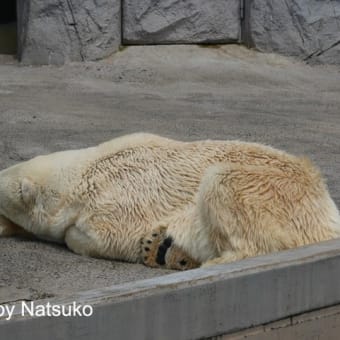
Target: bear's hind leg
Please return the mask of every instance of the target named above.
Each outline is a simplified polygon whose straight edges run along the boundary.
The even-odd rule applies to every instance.
[[[188,214],[169,221],[166,225],[166,236],[172,238],[172,246],[176,246],[189,256],[207,265],[221,263],[226,263],[250,257],[295,247],[335,237],[335,233],[329,228],[332,205],[327,192],[317,172],[301,160],[295,159],[289,162],[282,162],[282,168],[279,158],[275,165],[221,164],[214,165],[208,169],[201,182],[196,200]],[[322,211],[313,207],[322,207]]]
[[[241,211],[244,209],[241,206],[236,204],[234,194],[233,188],[227,183],[229,175],[234,173],[234,169],[229,169],[228,165],[217,165],[209,168],[203,177],[194,204],[187,205],[186,209],[168,219],[163,225],[165,226],[161,232],[161,228],[154,230],[147,235],[143,242],[142,247],[146,247],[147,251],[143,253],[143,261],[146,265],[156,267],[163,263],[164,268],[179,269],[178,263],[169,261],[170,257],[167,253],[172,253],[172,257],[184,258],[187,263],[187,259],[193,259],[198,263],[213,263],[214,259],[219,259],[224,251],[228,251],[228,256],[223,256],[224,260],[228,262],[245,257],[240,248],[245,248],[243,239],[238,241],[236,239],[241,237],[243,227],[240,223],[246,224],[237,214],[237,209]],[[232,241],[238,244],[238,248],[234,249]],[[158,233],[165,235],[159,240]],[[153,233],[158,237],[152,238]],[[183,267],[182,269],[192,269]],[[177,252],[176,256],[173,255]]]
[[[322,180],[317,170],[303,159],[295,159],[289,162],[283,162],[277,161],[278,165],[251,165],[223,164],[210,168],[201,185],[201,193],[199,202],[202,224],[208,228],[211,242],[216,248],[217,257],[204,262],[203,266],[230,262],[246,258],[296,247],[336,237],[335,233],[332,227],[332,216],[335,215],[332,201]]]

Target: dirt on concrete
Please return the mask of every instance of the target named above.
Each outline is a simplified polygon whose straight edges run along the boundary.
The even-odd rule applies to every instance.
[[[309,157],[320,167],[328,182],[330,191],[338,206],[340,202],[339,176],[340,168],[340,68],[333,66],[309,66],[291,59],[270,54],[263,54],[238,46],[227,46],[211,48],[196,46],[143,46],[126,48],[102,62],[75,63],[61,67],[23,67],[10,57],[0,56],[0,169],[37,155],[59,150],[80,148],[96,144],[123,134],[139,131],[146,131],[184,140],[205,139],[237,139],[265,143],[296,154],[303,154]],[[0,303],[17,300],[69,295],[76,291],[101,287],[170,273],[168,271],[154,270],[138,265],[78,256],[61,246],[43,242],[4,238],[0,242]]]

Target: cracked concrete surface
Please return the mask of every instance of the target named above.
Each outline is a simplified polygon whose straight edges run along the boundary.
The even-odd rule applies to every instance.
[[[338,206],[340,202],[339,176],[340,170],[340,68],[333,66],[308,66],[290,59],[270,54],[262,54],[237,46],[206,48],[195,46],[164,46],[130,47],[101,62],[76,63],[59,67],[23,67],[8,58],[0,57],[0,169],[37,155],[65,149],[90,146],[123,134],[138,131],[146,131],[185,140],[209,138],[220,139],[238,139],[266,143],[294,153],[306,155],[319,165],[328,182],[330,191]],[[50,296],[64,296],[76,291],[106,286],[169,273],[165,271],[148,269],[141,265],[81,257],[61,246],[43,242],[0,238],[0,302],[22,299],[34,299]]]

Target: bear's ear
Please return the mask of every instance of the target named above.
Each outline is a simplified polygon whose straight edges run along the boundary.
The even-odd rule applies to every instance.
[[[21,192],[23,201],[27,204],[33,203],[35,200],[35,199],[37,193],[37,189],[36,185],[32,180],[28,178],[24,178],[21,183]]]

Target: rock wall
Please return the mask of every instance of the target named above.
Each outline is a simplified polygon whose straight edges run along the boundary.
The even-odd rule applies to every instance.
[[[189,43],[235,43],[240,42],[264,52],[273,52],[297,57],[311,63],[340,64],[340,0],[243,0],[170,0],[17,0],[18,16],[18,54],[21,61],[26,64],[61,64],[71,61],[94,60],[101,59],[118,50],[120,44],[166,44]],[[241,17],[241,9],[243,2],[245,6],[245,16]]]
[[[297,57],[312,63],[319,63],[340,64],[340,0],[246,0],[246,15],[243,30],[243,39],[248,46],[252,46],[261,51],[278,53]]]
[[[72,0],[18,0],[19,54],[21,61],[28,64],[61,64],[71,61],[94,60],[103,58],[116,51],[121,43],[121,17],[120,0],[84,0],[80,1]]]
[[[155,44],[178,43],[218,43],[239,42],[241,32],[240,17],[240,0],[164,0],[160,1],[156,0],[123,0],[123,42],[126,44]]]

